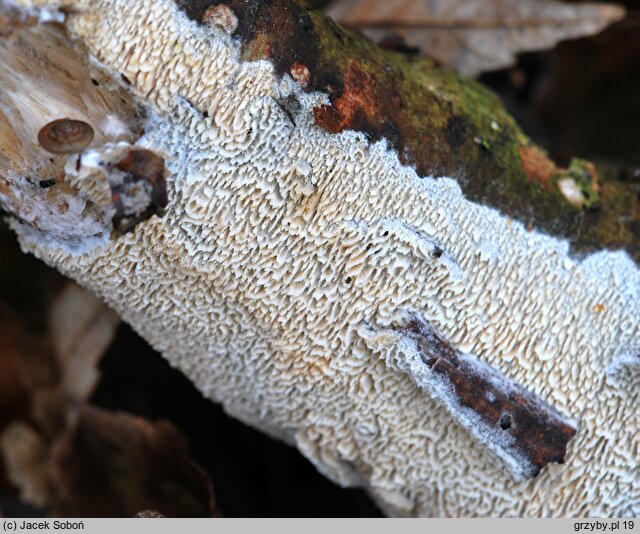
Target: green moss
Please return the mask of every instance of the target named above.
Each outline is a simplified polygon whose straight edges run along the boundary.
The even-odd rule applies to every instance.
[[[600,204],[600,198],[598,181],[593,164],[585,160],[574,158],[571,162],[569,168],[556,176],[555,183],[561,179],[572,179],[581,191],[583,200],[582,205],[586,210],[594,210],[599,208]]]
[[[598,209],[586,212],[583,230],[576,245],[577,250],[587,252],[603,248],[626,250],[636,262],[640,264],[640,184],[619,179],[615,168],[610,165],[599,165],[598,169],[600,177],[599,196],[600,200]]]
[[[549,234],[570,239],[581,251],[619,243],[625,247],[634,236],[617,214],[624,208],[613,182],[599,187],[588,163],[576,159],[568,170],[556,169],[526,136],[507,112],[497,96],[481,85],[440,66],[432,59],[380,48],[363,37],[339,26],[301,0],[224,0],[240,20],[236,34],[243,41],[245,59],[269,58],[280,76],[289,73],[293,64],[303,64],[311,75],[305,90],[326,92],[332,105],[314,110],[316,123],[330,132],[353,130],[363,132],[372,142],[384,139],[397,151],[400,161],[415,168],[420,176],[447,176],[456,178],[467,198],[495,208],[508,216]],[[582,190],[585,201],[582,208],[573,205],[558,191],[557,182],[562,176],[571,176]],[[205,11],[220,0],[176,0],[191,18],[201,21]],[[556,174],[553,178],[537,171],[525,168],[522,153],[533,148],[532,152]]]

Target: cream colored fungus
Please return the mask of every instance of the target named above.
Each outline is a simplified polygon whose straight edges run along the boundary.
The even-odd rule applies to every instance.
[[[341,485],[363,485],[388,513],[403,515],[589,516],[640,514],[640,404],[637,367],[630,365],[640,343],[640,272],[625,253],[601,252],[581,261],[570,258],[568,243],[533,232],[488,208],[466,201],[453,179],[418,177],[383,143],[369,144],[363,135],[348,132],[334,136],[314,126],[310,109],[326,97],[304,95],[292,79],[279,80],[269,62],[240,62],[240,44],[213,23],[200,27],[186,19],[171,0],[81,0],[60,2],[67,10],[66,27],[116,79],[123,73],[131,82],[130,90],[151,114],[144,137],[136,144],[168,155],[170,204],[166,216],[140,223],[134,232],[82,252],[13,223],[24,248],[102,296],[112,307],[206,395],[239,419],[296,445],[320,471]],[[454,345],[488,363],[577,421],[579,431],[569,447],[566,465],[548,465],[537,479],[519,482],[436,401],[415,383],[411,369],[412,348],[388,327],[395,317],[409,310],[426,318]],[[109,147],[95,147],[82,158],[79,172],[70,163],[68,180],[89,195],[96,195],[95,173]],[[294,93],[303,105],[293,124],[276,101]]]

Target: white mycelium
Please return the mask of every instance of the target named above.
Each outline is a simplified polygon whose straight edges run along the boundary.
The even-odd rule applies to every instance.
[[[412,515],[640,515],[640,402],[635,371],[620,374],[620,380],[606,379],[613,360],[640,344],[640,272],[625,253],[601,252],[580,261],[570,256],[568,243],[529,231],[488,208],[465,200],[455,180],[416,176],[383,142],[372,145],[358,133],[329,134],[314,125],[310,109],[325,97],[304,95],[290,77],[279,79],[269,61],[240,62],[240,44],[215,25],[199,27],[187,19],[170,0],[66,0],[66,27],[117,80],[122,73],[132,84],[130,90],[152,115],[139,145],[168,155],[170,204],[166,216],[139,223],[134,232],[80,254],[13,223],[26,249],[98,293],[204,393],[238,418],[296,445],[325,475],[344,485],[364,485],[388,513]],[[403,309],[420,313],[457,347],[474,354],[578,422],[580,430],[569,447],[566,465],[548,465],[537,479],[518,482],[426,392],[418,388],[402,360],[402,343],[383,331]],[[277,102],[293,93],[303,104],[294,125]],[[364,326],[379,332],[374,343],[360,335]],[[83,190],[83,164],[72,185]],[[101,158],[95,155],[79,160],[92,166]]]

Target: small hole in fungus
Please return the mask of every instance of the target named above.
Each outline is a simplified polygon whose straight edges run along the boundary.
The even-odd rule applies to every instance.
[[[100,85],[98,81],[92,77],[91,82],[94,86],[98,86]]]
[[[39,186],[44,189],[50,188],[51,187],[56,184],[55,180],[51,179],[47,180],[42,180],[39,182]]]
[[[502,430],[507,430],[511,428],[512,424],[512,416],[509,414],[502,414],[499,421],[499,424]]]
[[[345,281],[347,284],[351,284],[352,280],[352,277],[348,276],[349,277],[346,277]]]
[[[384,237],[388,236],[389,234],[388,230],[387,232],[386,230],[383,234]]]
[[[433,257],[437,259],[440,258],[443,254],[443,250],[440,248],[436,246],[433,251]]]

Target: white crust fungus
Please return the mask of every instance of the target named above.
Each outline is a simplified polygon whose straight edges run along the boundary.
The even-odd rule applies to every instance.
[[[640,271],[624,252],[600,252],[580,261],[570,258],[568,243],[526,229],[489,208],[466,201],[454,179],[419,178],[382,142],[371,145],[363,135],[351,132],[334,135],[315,127],[310,110],[327,96],[303,94],[291,78],[278,79],[270,62],[241,62],[240,45],[216,24],[199,26],[187,20],[171,0],[64,0],[66,27],[116,79],[126,76],[131,94],[154,114],[139,145],[170,156],[167,215],[140,223],[133,232],[77,255],[51,241],[34,240],[24,226],[15,224],[24,248],[96,292],[206,395],[243,421],[296,445],[324,474],[343,485],[363,485],[389,514],[452,516],[617,516],[640,513],[640,406],[630,378],[621,384],[607,380],[607,371],[617,355],[640,342]],[[458,349],[468,352],[580,422],[580,431],[570,443],[566,465],[548,465],[536,479],[515,482],[430,394],[418,387],[410,371],[411,349],[399,347],[392,362],[388,355],[394,336],[378,336],[374,344],[362,334],[361,324],[386,325],[403,309],[417,310]],[[302,105],[294,124],[277,103],[293,95]],[[95,167],[99,157],[92,151],[79,158],[80,167]],[[107,132],[120,129],[105,116]],[[25,0],[22,5],[46,5],[47,1]],[[86,192],[98,197],[97,187]]]

